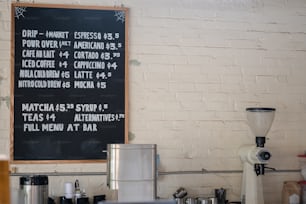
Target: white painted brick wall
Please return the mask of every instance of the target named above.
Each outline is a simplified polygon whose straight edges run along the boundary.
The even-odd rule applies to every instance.
[[[34,3],[81,4],[85,5],[118,6],[122,4],[130,9],[129,36],[129,130],[133,136],[130,143],[157,143],[161,161],[160,171],[198,171],[203,168],[209,170],[241,170],[242,166],[238,156],[238,148],[244,144],[253,143],[254,138],[246,122],[245,108],[251,106],[271,106],[277,108],[276,117],[268,137],[267,146],[273,154],[269,165],[278,169],[298,169],[305,162],[295,156],[306,150],[306,25],[306,2],[302,0],[289,1],[269,0],[235,0],[229,1],[193,0],[142,1],[108,0],[60,0],[41,0]],[[241,174],[200,174],[198,175],[162,175],[158,181],[158,195],[168,199],[179,186],[184,186],[190,194],[195,196],[212,194],[214,188],[225,187],[228,191],[228,199],[239,200]],[[9,131],[10,112],[4,99],[10,96],[10,0],[0,0],[0,99],[0,153],[9,154]],[[265,201],[269,204],[280,204],[283,180],[301,180],[300,173],[270,173],[265,176],[264,181]],[[29,172],[105,171],[105,164],[90,164],[81,166],[76,164],[51,164],[49,165],[15,165],[18,172]],[[115,194],[106,188],[105,176],[94,177],[90,176],[81,176],[80,180],[90,196],[102,192],[107,194],[108,198],[113,198]],[[63,192],[63,182],[74,181],[77,177],[50,177],[50,195],[59,197]],[[18,188],[18,177],[12,177],[12,187]]]

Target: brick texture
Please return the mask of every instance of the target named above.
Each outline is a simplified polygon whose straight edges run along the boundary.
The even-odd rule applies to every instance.
[[[133,137],[131,143],[156,143],[161,160],[160,171],[198,171],[202,169],[213,170],[241,170],[242,166],[238,154],[238,149],[241,145],[254,143],[254,139],[246,121],[245,108],[253,106],[271,106],[277,109],[275,120],[269,133],[266,147],[271,149],[272,155],[269,166],[279,169],[299,169],[303,162],[295,156],[306,151],[306,36],[306,4],[304,0],[287,1],[271,0],[236,0],[230,1],[192,0],[143,1],[139,0],[129,1],[119,0],[115,1],[101,0],[55,1],[41,0],[34,3],[48,3],[108,6],[124,6],[130,8],[129,37],[129,130]],[[163,198],[171,198],[174,191],[180,186],[184,186],[192,196],[213,194],[213,189],[223,187],[228,190],[228,200],[239,200],[240,190],[241,174],[192,174],[188,175],[161,175],[158,180],[158,195]],[[10,1],[0,0],[0,98],[9,97],[10,83]],[[271,173],[264,176],[264,190],[266,204],[280,204],[283,181],[301,179],[300,173]],[[52,164],[46,165],[13,165],[21,172],[85,171],[105,171],[105,164],[79,165]],[[0,103],[0,153],[9,154],[9,132],[10,111],[6,103]],[[105,176],[98,177],[82,176],[80,180],[89,195],[104,193],[111,199],[115,194],[107,189]],[[64,182],[74,181],[75,177],[50,177],[50,192],[51,196],[62,196]],[[12,187],[18,187],[18,177],[12,177]]]

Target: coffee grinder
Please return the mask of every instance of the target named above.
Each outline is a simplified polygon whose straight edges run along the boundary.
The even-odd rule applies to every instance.
[[[256,138],[256,145],[247,145],[243,146],[239,149],[239,153],[241,160],[243,163],[243,174],[241,192],[241,198],[242,204],[264,204],[263,192],[262,179],[262,175],[264,175],[266,166],[271,156],[269,150],[264,147],[266,139],[266,136],[271,126],[274,119],[275,108],[246,108],[247,118],[250,128],[254,134]]]

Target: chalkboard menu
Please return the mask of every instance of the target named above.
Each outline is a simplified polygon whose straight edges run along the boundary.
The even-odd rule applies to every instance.
[[[120,7],[91,7],[14,3],[12,8],[12,110],[11,157],[13,162],[26,162],[96,161],[105,160],[107,144],[116,143],[127,143],[127,19],[128,9]]]

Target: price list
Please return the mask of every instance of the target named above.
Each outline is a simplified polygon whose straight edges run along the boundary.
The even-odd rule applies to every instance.
[[[126,136],[126,95],[125,91],[126,59],[126,9],[121,10],[76,8],[74,7],[54,8],[50,5],[32,5],[18,3],[13,6],[15,26],[14,51],[14,128],[13,132],[14,150],[13,154],[14,160],[88,160],[107,159],[104,151],[108,143],[124,143]],[[15,11],[23,11],[21,14]]]

